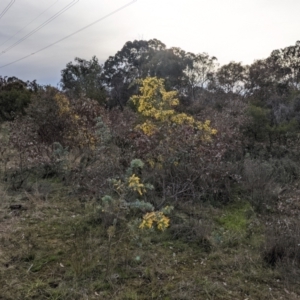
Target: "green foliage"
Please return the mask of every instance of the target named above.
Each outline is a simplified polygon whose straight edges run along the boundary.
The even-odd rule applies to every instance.
[[[25,109],[26,115],[0,126],[0,210],[0,227],[5,228],[1,236],[0,281],[2,295],[6,299],[46,298],[63,299],[103,298],[120,300],[126,298],[207,299],[264,299],[297,298],[300,293],[297,277],[300,269],[299,236],[299,187],[300,169],[299,140],[300,108],[298,70],[298,46],[274,52],[268,59],[255,62],[250,68],[232,62],[216,70],[215,60],[207,54],[195,56],[178,48],[167,49],[159,40],[129,42],[116,55],[108,60],[104,71],[96,76],[108,89],[112,98],[124,105],[130,96],[135,110],[106,110],[88,97],[86,92],[77,87],[86,83],[81,76],[65,94],[49,86],[31,94],[31,101]],[[90,65],[78,59],[79,71],[88,71]],[[191,106],[182,101],[183,95],[194,100]],[[76,67],[70,65],[70,78]],[[137,82],[142,83],[139,92]]]
[[[131,162],[131,166],[127,169],[126,174],[122,179],[117,178],[109,179],[111,186],[112,191],[112,195],[106,195],[102,197],[102,205],[100,208],[104,212],[111,214],[115,214],[116,218],[124,218],[128,213],[128,209],[135,208],[143,211],[147,209],[153,210],[153,206],[140,200],[136,197],[143,197],[145,193],[149,190],[153,189],[153,186],[149,184],[140,183],[140,179],[134,172],[142,170],[143,164],[141,160],[136,159]]]
[[[247,216],[252,210],[250,204],[246,202],[247,203],[235,203],[230,205],[225,209],[224,213],[225,214],[218,219],[218,220],[223,227],[227,230],[231,230],[237,232],[242,232],[246,230],[249,223],[249,220]]]
[[[149,43],[146,41],[135,41],[126,43],[114,56],[110,56],[106,61],[104,65],[103,80],[109,88],[111,97],[109,105],[113,107],[118,105],[123,109],[132,94],[136,89],[135,80],[142,76],[144,72],[143,68],[151,58],[154,50],[149,47]]]
[[[28,120],[32,121],[32,126],[34,126],[37,135],[37,139],[41,142],[46,144],[50,144],[57,142],[64,146],[67,146],[66,140],[67,132],[71,129],[73,122],[72,118],[70,118],[70,104],[69,100],[66,96],[62,94],[56,89],[52,87],[48,86],[38,92],[32,100],[31,105],[27,108]]]
[[[96,131],[102,128],[101,138],[104,139],[108,138],[106,132],[104,137],[103,122],[96,119],[100,114],[101,108],[97,102],[89,99],[83,100],[71,101],[65,94],[52,87],[49,86],[39,90],[32,99],[31,103],[27,109],[27,117],[21,122],[26,122],[31,130],[31,138],[36,142],[40,142],[46,145],[51,145],[56,142],[60,143],[63,147],[86,148],[94,149],[96,143],[97,135]],[[97,121],[98,125],[96,126]]]
[[[273,107],[270,104],[268,108],[262,106],[250,105],[247,111],[249,117],[249,121],[244,126],[244,131],[245,135],[251,138],[255,142],[265,142],[268,146],[268,150],[276,153],[276,148],[280,145],[285,145],[288,143],[292,143],[297,141],[298,137],[299,123],[296,113],[292,111],[292,104],[281,103],[283,104],[274,104]]]
[[[100,149],[100,151],[107,147],[112,138],[112,136],[111,132],[109,128],[105,123],[101,117],[102,116],[98,116],[95,120],[96,123],[95,128],[95,133],[97,137],[98,141],[97,145],[98,147],[98,152]]]
[[[169,226],[170,219],[164,215],[170,213],[173,207],[167,207],[159,211],[154,211],[154,206],[150,203],[143,200],[137,199],[134,197],[144,198],[148,190],[152,190],[153,186],[150,184],[145,184],[140,182],[140,178],[134,173],[141,170],[145,164],[139,159],[133,159],[128,170],[127,168],[126,174],[123,180],[119,179],[111,179],[110,181],[115,192],[115,196],[106,195],[102,197],[102,204],[99,208],[102,212],[111,215],[111,220],[112,218],[116,224],[117,221],[124,220],[126,216],[132,212],[138,211],[144,213],[143,220],[139,227],[140,229],[148,228],[148,229],[152,228],[155,223],[158,230],[163,231]],[[132,222],[135,223],[132,219],[128,227],[132,228]]]
[[[57,157],[58,159],[62,159],[69,153],[68,148],[69,147],[63,148],[63,147],[60,143],[56,142],[53,145],[54,149],[55,149],[53,153],[53,155]]]
[[[25,109],[30,102],[31,96],[33,92],[36,87],[35,82],[29,83],[31,82],[26,83],[16,77],[4,78],[0,77],[0,121],[11,121],[16,118],[19,114],[24,115],[25,113]]]
[[[106,95],[101,79],[102,68],[98,61],[98,60],[95,56],[89,61],[79,58],[75,58],[75,63],[69,62],[66,67],[66,68],[61,71],[61,81],[62,89],[68,93],[72,97],[80,98],[81,97],[86,97],[95,100],[102,105],[105,104],[106,99]]]
[[[245,84],[247,83],[248,75],[247,73],[248,69],[240,63],[232,62],[228,63],[230,64],[224,65],[216,72],[216,78],[217,82],[216,84],[216,88],[221,90],[226,93],[233,93],[240,94],[245,93]]]
[[[217,57],[211,57],[206,53],[202,53],[195,55],[190,53],[192,62],[188,64],[184,72],[186,78],[183,79],[187,82],[190,97],[192,101],[195,101],[197,96],[197,89],[201,92],[211,84],[213,80],[213,75],[216,69],[217,65],[216,60],[217,62]]]
[[[263,108],[258,106],[250,105],[248,109],[248,113],[251,119],[250,123],[247,128],[248,134],[252,135],[252,136],[256,141],[260,141],[267,140],[268,138],[268,133],[269,133],[271,129],[269,124],[270,120],[269,114],[270,116],[269,110]]]
[[[188,64],[191,64],[191,54],[179,48],[173,48],[167,49],[165,45],[157,39],[147,41],[141,40],[130,41],[125,44],[121,50],[117,52],[114,56],[110,56],[104,65],[103,80],[109,88],[111,98],[110,105],[114,106],[118,105],[123,108],[132,95],[136,94],[138,87],[135,80],[144,79],[147,77],[156,77],[164,79],[167,90],[173,89],[180,90],[184,90],[184,85],[182,79],[186,76],[184,71]]]

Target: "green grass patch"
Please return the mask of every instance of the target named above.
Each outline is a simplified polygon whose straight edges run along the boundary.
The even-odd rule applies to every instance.
[[[243,232],[246,230],[253,212],[251,205],[247,202],[243,202],[245,203],[236,203],[232,204],[227,207],[226,208],[223,213],[222,216],[217,219],[218,223],[226,230],[227,230],[235,232]]]

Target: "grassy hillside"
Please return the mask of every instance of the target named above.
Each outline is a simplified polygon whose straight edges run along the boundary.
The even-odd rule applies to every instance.
[[[299,285],[297,281],[298,271],[296,264],[298,254],[289,249],[299,233],[297,197],[299,192],[296,186],[290,186],[287,193],[281,196],[277,207],[273,206],[271,210],[262,214],[258,213],[240,191],[227,204],[215,205],[209,202],[182,199],[176,203],[175,208],[169,216],[172,225],[164,231],[139,229],[137,225],[141,217],[137,212],[125,217],[112,226],[112,215],[103,213],[101,206],[101,201],[97,196],[79,192],[70,180],[58,173],[41,177],[41,171],[34,168],[27,174],[25,169],[19,171],[19,153],[8,145],[9,135],[8,124],[2,124],[1,131],[2,159],[1,163],[0,206],[0,234],[1,238],[0,251],[0,299],[263,299],[298,299],[300,292]],[[284,230],[293,230],[293,241],[288,241],[288,234],[283,234]],[[70,153],[65,160],[74,162],[74,158]],[[287,246],[286,250],[280,250],[282,246]],[[280,237],[286,241],[275,240]]]
[[[154,41],[128,43],[102,67],[94,56],[90,64],[86,60],[77,59],[62,71],[62,91],[50,86],[41,87],[34,82],[24,82],[14,78],[0,78],[0,299],[59,299],[63,300],[90,299],[162,299],[166,300],[201,299],[298,299],[300,295],[300,203],[300,138],[299,55],[299,42],[293,47],[272,52],[270,57],[247,66],[232,62],[218,69],[214,58],[204,54],[193,55],[176,48],[168,49]],[[148,77],[149,74],[162,74],[161,77]]]

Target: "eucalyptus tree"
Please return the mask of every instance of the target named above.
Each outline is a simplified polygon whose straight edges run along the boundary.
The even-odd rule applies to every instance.
[[[210,56],[206,53],[193,54],[189,53],[190,62],[187,65],[184,71],[185,77],[186,75],[186,80],[190,96],[194,102],[196,95],[196,90],[202,90],[206,89],[213,80],[214,73],[218,64],[217,63],[217,58],[213,56]]]
[[[104,104],[106,97],[105,89],[102,80],[102,67],[99,62],[95,55],[90,61],[76,57],[74,62],[69,62],[66,66],[66,68],[61,71],[61,87],[69,96],[74,97],[86,97],[97,101],[101,104]]]
[[[242,95],[246,96],[247,94],[246,85],[248,81],[248,66],[244,66],[239,62],[235,62],[233,61],[225,65],[224,65],[218,69],[215,75],[216,83],[216,87],[220,90],[227,94],[229,93],[233,94]]]
[[[34,93],[38,90],[38,86],[36,81],[29,81],[25,82],[20,79],[16,77],[0,77],[0,121],[11,121],[19,114],[25,114],[25,110],[30,102],[32,93]]]

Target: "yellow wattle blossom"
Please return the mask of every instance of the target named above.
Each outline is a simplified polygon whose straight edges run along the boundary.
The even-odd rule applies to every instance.
[[[142,130],[144,133],[145,134],[149,136],[153,135],[157,130],[157,128],[151,121],[147,120],[147,121],[140,125],[136,126],[136,128]]]
[[[81,117],[75,112],[68,98],[64,95],[60,93],[55,93],[54,100],[58,107],[58,114],[64,118],[72,123],[71,129],[66,134],[65,138],[72,142],[77,141],[77,145],[80,147],[84,147],[88,146],[91,150],[95,150],[96,146],[97,139],[95,135],[91,133],[83,126]]]
[[[143,220],[139,227],[140,229],[149,228],[147,229],[153,228],[153,224],[156,223],[157,229],[161,231],[164,231],[168,226],[169,228],[170,219],[163,214],[163,212],[159,212],[151,212],[144,215]]]
[[[145,214],[143,218],[143,220],[139,227],[139,228],[143,229],[144,228],[152,228],[153,226],[153,224],[156,219],[156,217],[155,212],[152,212]]]
[[[217,134],[217,130],[210,128],[210,121],[205,121],[204,123],[197,121],[191,116],[184,113],[177,113],[174,109],[174,107],[179,105],[179,102],[176,91],[166,91],[164,85],[164,80],[156,77],[147,77],[146,79],[142,80],[140,89],[141,95],[137,96],[137,95],[131,97],[131,100],[136,107],[138,112],[144,117],[152,119],[150,120],[146,120],[143,124],[136,126],[136,128],[142,130],[145,135],[152,136],[157,130],[155,123],[163,123],[169,125],[174,124],[191,126],[198,130],[203,131],[203,140],[209,140],[211,135]]]
[[[70,103],[67,97],[61,94],[57,93],[54,98],[59,108],[59,114],[62,115],[70,112]]]
[[[128,181],[128,185],[132,190],[136,191],[141,195],[146,192],[146,190],[144,184],[140,183],[140,178],[134,174],[133,175],[129,177]]]
[[[170,219],[165,216],[163,217],[157,222],[157,226],[158,230],[164,231],[168,226],[169,228],[169,225]]]

